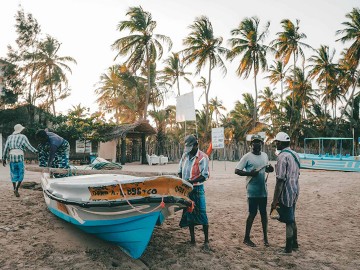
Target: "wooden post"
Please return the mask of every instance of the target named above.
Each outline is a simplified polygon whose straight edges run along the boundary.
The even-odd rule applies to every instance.
[[[121,160],[121,165],[124,165],[126,162],[126,138],[121,138],[121,158],[120,162]]]
[[[146,154],[145,139],[145,134],[141,134],[141,164],[147,164]]]

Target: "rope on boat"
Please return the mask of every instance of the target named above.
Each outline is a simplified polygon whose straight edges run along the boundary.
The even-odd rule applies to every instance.
[[[162,199],[159,205],[155,208],[151,210],[146,212],[144,211],[139,210],[139,209],[132,205],[128,199],[127,199],[122,187],[121,183],[119,183],[119,186],[122,193],[126,202],[128,203],[128,205],[136,211],[140,213],[147,214],[153,212],[158,209],[160,208],[164,208],[165,206],[164,200],[164,196],[162,196]]]

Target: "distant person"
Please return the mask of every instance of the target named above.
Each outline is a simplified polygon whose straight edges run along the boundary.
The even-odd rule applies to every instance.
[[[249,212],[246,223],[245,237],[243,243],[251,247],[255,247],[256,245],[250,238],[250,234],[253,223],[258,211],[260,212],[263,234],[263,241],[265,246],[269,246],[267,234],[268,222],[266,207],[267,207],[267,198],[268,196],[266,178],[266,173],[273,172],[274,168],[268,163],[269,161],[266,153],[262,152],[263,140],[260,135],[253,135],[251,138],[251,146],[252,150],[243,156],[235,168],[235,174],[242,176],[247,176],[246,183],[248,202],[248,212]]]
[[[39,148],[39,167],[64,168],[69,168],[69,158],[70,146],[67,140],[52,132],[44,130],[39,130],[36,134],[36,138],[40,141]],[[59,174],[54,174],[55,177],[62,177],[65,175]]]
[[[195,207],[192,213],[184,210],[180,223],[180,227],[189,227],[191,240],[191,244],[196,244],[195,235],[195,225],[202,225],[205,238],[204,245],[204,250],[210,250],[208,232],[209,228],[208,219],[206,211],[206,200],[205,196],[204,183],[209,177],[209,159],[206,154],[198,149],[198,139],[193,135],[186,136],[184,141],[185,145],[184,152],[179,164],[179,169],[178,173],[179,177],[187,181],[193,185],[193,189],[189,194],[189,198],[195,203]]]
[[[19,192],[19,188],[24,178],[24,168],[25,170],[24,161],[24,150],[27,149],[34,153],[37,153],[37,151],[29,142],[27,137],[20,133],[26,128],[20,124],[16,124],[14,127],[14,132],[8,137],[6,141],[2,159],[4,168],[6,165],[6,160],[9,159],[10,165],[10,171],[11,179],[13,186],[15,196],[18,197],[20,196]]]
[[[275,167],[276,173],[276,185],[275,187],[273,201],[271,205],[271,212],[276,209],[279,214],[278,220],[286,224],[286,242],[285,253],[290,253],[294,250],[298,250],[297,229],[295,217],[295,212],[296,204],[299,194],[299,181],[298,183],[300,172],[300,159],[297,153],[290,149],[290,137],[285,132],[280,132],[275,136],[276,148],[280,152],[277,158],[277,162]]]

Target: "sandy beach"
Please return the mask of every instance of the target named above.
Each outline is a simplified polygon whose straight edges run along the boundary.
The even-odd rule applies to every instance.
[[[234,170],[237,162],[221,162],[215,161],[210,163],[211,178],[205,184],[208,214],[210,225],[210,236],[211,252],[202,251],[203,234],[199,226],[196,231],[197,246],[188,245],[189,233],[187,229],[181,229],[178,225],[181,215],[180,211],[167,219],[162,226],[156,227],[151,240],[143,256],[137,260],[132,259],[126,255],[117,247],[80,231],[72,225],[54,216],[46,207],[41,190],[20,189],[20,198],[14,196],[9,174],[9,166],[0,168],[0,191],[2,195],[0,202],[0,269],[158,269],[297,269],[360,269],[360,230],[359,226],[360,214],[360,173],[302,170],[300,178],[301,192],[297,207],[297,219],[300,249],[290,255],[284,255],[280,252],[283,248],[285,241],[285,225],[273,220],[269,220],[269,237],[270,247],[263,246],[261,224],[259,214],[255,219],[252,231],[252,240],[258,245],[253,249],[242,244],[247,214],[247,202],[245,188],[245,178],[235,175]],[[175,172],[178,164],[157,165],[153,166],[134,164],[126,164],[123,170],[136,171],[154,171]],[[25,182],[40,182],[40,173],[26,171]],[[269,198],[268,203],[269,209],[275,183],[275,177],[273,172],[268,179]]]

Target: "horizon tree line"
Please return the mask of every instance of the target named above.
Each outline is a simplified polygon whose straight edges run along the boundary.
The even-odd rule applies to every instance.
[[[173,137],[170,132],[180,135],[185,126],[174,121],[175,114],[173,105],[163,109],[164,102],[174,91],[177,96],[181,94],[180,79],[202,90],[205,100],[203,109],[197,111],[197,129],[204,146],[210,141],[211,127],[222,125],[226,129],[227,141],[244,139],[245,134],[264,131],[271,137],[279,130],[286,131],[294,139],[293,143],[298,145],[301,138],[320,135],[329,136],[336,134],[359,134],[356,111],[359,93],[355,90],[360,86],[359,66],[360,52],[360,8],[355,8],[345,15],[346,21],[342,22],[343,28],[335,32],[338,37],[337,41],[350,43],[350,47],[344,49],[338,62],[334,62],[335,51],[323,44],[317,50],[305,43],[306,34],[301,32],[300,20],[292,21],[286,18],[280,22],[282,29],[271,42],[265,43],[270,27],[270,22],[266,22],[260,31],[260,20],[256,16],[242,19],[238,26],[230,30],[231,38],[227,41],[228,49],[224,44],[223,37],[216,36],[211,22],[207,16],[199,16],[188,27],[189,33],[183,40],[183,50],[176,52],[171,52],[172,42],[170,37],[155,33],[157,24],[149,12],[139,7],[129,7],[125,20],[120,21],[117,28],[121,36],[110,45],[116,54],[114,60],[119,62],[108,68],[106,73],[101,74],[95,91],[100,110],[114,116],[110,121],[117,124],[152,118],[161,133],[159,145],[164,145],[163,141]],[[5,83],[5,88],[20,95],[26,103],[39,106],[56,115],[55,102],[66,98],[70,93],[67,76],[71,71],[69,64],[76,64],[76,60],[69,56],[59,56],[60,42],[48,35],[44,38],[40,38],[41,31],[36,19],[20,10],[16,15],[17,49],[9,46],[8,55],[3,59],[9,79]],[[254,77],[254,96],[249,93],[241,93],[242,99],[235,102],[234,107],[226,114],[221,100],[217,97],[210,99],[212,72],[215,68],[220,68],[225,77],[227,72],[226,61],[238,61],[238,67],[235,72],[239,78]],[[260,74],[269,81],[269,85],[259,90],[257,81]],[[193,75],[201,77],[195,84],[189,77]],[[280,84],[280,95],[275,93],[274,87]],[[311,51],[311,56],[306,59],[304,49]],[[165,51],[169,52],[168,57],[162,60]],[[340,118],[336,113],[340,108]]]

